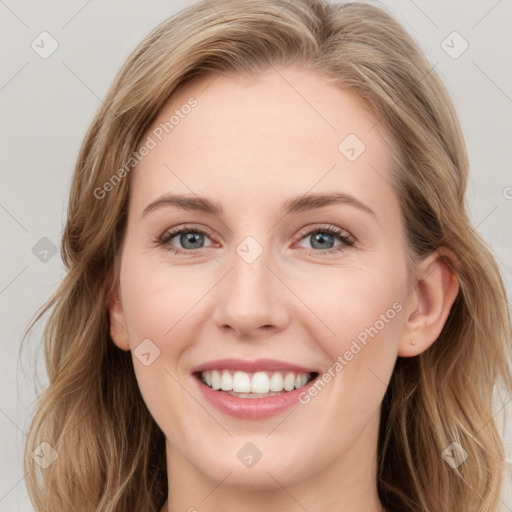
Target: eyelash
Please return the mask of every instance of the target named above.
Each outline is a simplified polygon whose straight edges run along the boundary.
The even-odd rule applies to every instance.
[[[336,247],[328,249],[307,249],[316,255],[337,253],[343,250],[348,246],[354,245],[355,241],[349,234],[345,235],[346,231],[332,226],[318,226],[300,233],[299,241],[315,233],[329,234],[338,238],[343,243]],[[211,238],[208,232],[195,226],[183,226],[166,232],[154,242],[159,246],[165,246],[166,250],[176,254],[181,254],[186,255],[196,253],[202,249],[188,250],[178,249],[170,245],[170,240],[183,233],[190,233],[203,234]]]

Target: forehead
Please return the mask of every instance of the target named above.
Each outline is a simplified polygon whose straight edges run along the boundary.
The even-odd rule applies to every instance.
[[[389,187],[391,167],[390,149],[384,139],[383,126],[359,98],[331,83],[323,76],[298,68],[280,68],[267,71],[255,77],[222,74],[205,76],[181,87],[169,99],[142,139],[142,144],[149,137],[155,142],[154,146],[139,164],[132,178],[132,199],[138,209],[162,193],[172,191],[209,196],[225,197],[229,201],[266,205],[274,199],[281,201],[283,194],[296,195],[310,191],[323,192],[335,189],[357,195],[363,200],[374,202],[379,195],[381,201],[394,192]]]

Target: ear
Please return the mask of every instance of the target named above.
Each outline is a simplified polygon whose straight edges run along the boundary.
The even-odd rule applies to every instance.
[[[415,356],[427,350],[438,338],[444,326],[459,289],[458,279],[450,263],[454,261],[454,255],[444,250],[433,253],[420,262],[417,268],[413,290],[409,295],[410,300],[406,307],[408,316],[404,333],[398,347],[398,356],[405,357]]]
[[[129,339],[124,312],[120,299],[117,286],[116,286],[110,294],[108,306],[110,321],[110,334],[113,341],[117,347],[123,350],[130,350]]]

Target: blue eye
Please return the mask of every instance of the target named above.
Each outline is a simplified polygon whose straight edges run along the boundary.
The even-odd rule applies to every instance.
[[[310,242],[314,249],[318,249],[320,254],[336,252],[354,244],[354,241],[346,231],[330,226],[325,226],[327,227],[315,228],[307,232],[305,236],[300,240],[308,239],[309,237]],[[332,246],[335,242],[337,238],[341,243],[337,246]]]
[[[182,227],[166,232],[160,240],[158,241],[159,245],[165,246],[171,252],[187,254],[203,248],[204,240],[207,235],[205,231],[195,227],[194,228]],[[174,247],[170,242],[176,237],[184,249],[185,250]]]
[[[191,227],[184,226],[166,232],[162,237],[156,240],[157,245],[164,247],[171,252],[178,254],[191,254],[212,245],[204,246],[205,239],[210,239],[206,231],[195,226]],[[309,238],[313,248],[313,253],[320,254],[334,253],[353,245],[356,241],[344,230],[331,226],[314,227],[303,233],[300,241]],[[182,248],[176,247],[172,242],[175,238]],[[332,246],[337,238],[341,243],[337,246]]]

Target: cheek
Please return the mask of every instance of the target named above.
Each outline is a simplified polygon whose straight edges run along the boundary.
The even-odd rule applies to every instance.
[[[333,278],[329,280],[328,287],[312,286],[308,288],[308,301],[314,311],[318,311],[318,315],[323,322],[325,335],[317,338],[318,342],[322,341],[325,350],[333,361],[339,355],[350,349],[355,340],[361,347],[369,348],[372,344],[372,350],[360,351],[368,353],[386,349],[395,351],[402,326],[402,317],[401,313],[406,292],[406,273],[397,268],[379,269],[370,267],[360,268],[344,268],[332,273]],[[358,352],[356,347],[352,352]]]
[[[316,321],[315,341],[328,356],[329,362],[323,370],[322,379],[328,389],[329,401],[322,390],[319,402],[343,404],[330,410],[330,422],[342,424],[355,435],[378,410],[384,395],[396,361],[398,346],[404,324],[403,306],[407,291],[406,270],[395,263],[395,266],[378,264],[341,269],[329,283],[330,293],[326,294],[314,287],[310,289],[311,306],[331,330],[326,330],[318,320],[312,320],[309,330]],[[347,425],[347,414],[352,414],[351,421]]]
[[[143,339],[149,338],[158,344],[160,350],[165,352],[172,351],[176,352],[180,350],[179,341],[183,336],[176,336],[177,332],[186,328],[189,315],[193,316],[193,307],[204,293],[202,289],[194,279],[188,279],[187,272],[180,267],[172,268],[161,263],[156,264],[141,257],[127,255],[121,270],[121,278],[123,297],[123,306],[130,335],[130,344],[133,350]],[[172,343],[166,342],[172,339]]]
[[[185,390],[183,376],[179,366],[183,354],[190,346],[196,335],[194,331],[194,306],[204,292],[193,285],[182,270],[156,265],[140,257],[132,256],[128,252],[121,268],[121,285],[124,311],[127,324],[135,374],[141,394],[148,409],[156,422],[164,432],[168,432],[168,426],[172,424],[176,435],[184,436],[179,419],[184,415],[188,417],[198,412],[188,409],[194,406]]]
[[[191,267],[179,266],[172,267],[160,258],[156,262],[128,246],[123,256],[120,275],[123,307],[126,319],[135,372],[140,389],[146,403],[157,422],[163,410],[171,411],[181,408],[182,404],[187,402],[183,387],[180,383],[184,379],[183,362],[183,355],[200,336],[200,329],[209,316],[204,313],[204,303],[200,301],[214,285],[216,276],[197,271]],[[150,356],[140,357],[148,352]]]

